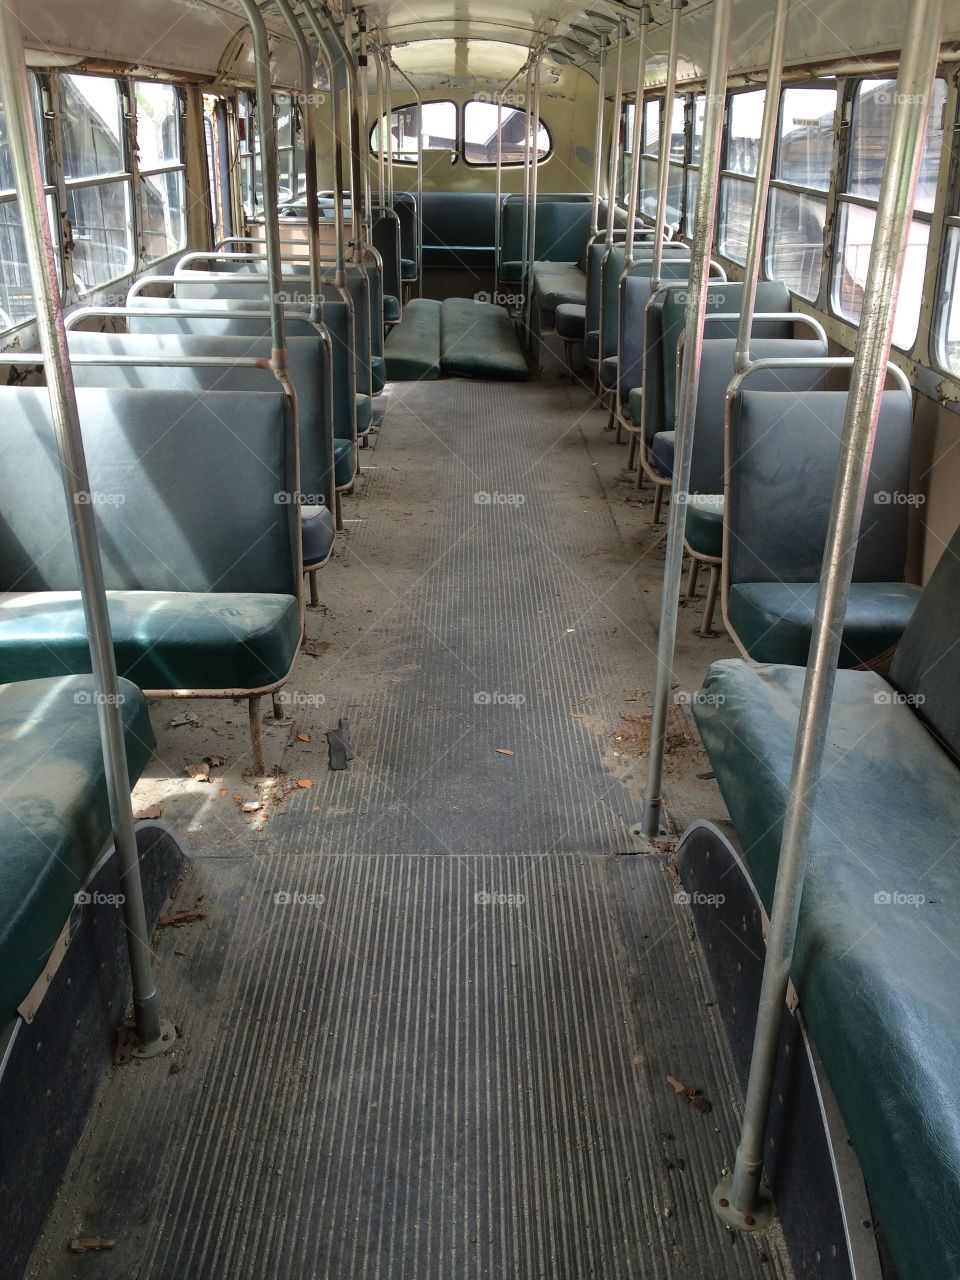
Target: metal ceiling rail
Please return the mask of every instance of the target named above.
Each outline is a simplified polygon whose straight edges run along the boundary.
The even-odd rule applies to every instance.
[[[32,100],[18,19],[10,5],[0,5],[0,89],[21,214],[23,237],[36,307],[36,318],[89,645],[112,828],[123,894],[123,914],[132,982],[137,1056],[150,1057],[171,1047],[177,1036],[172,1025],[163,1021],[155,987],[132,805],[117,668],[93,506],[78,500],[90,488],[64,323],[52,238],[46,208],[37,139],[30,105]]]

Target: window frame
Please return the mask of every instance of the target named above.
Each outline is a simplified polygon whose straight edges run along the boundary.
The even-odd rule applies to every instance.
[[[187,177],[185,128],[185,94],[178,85],[165,81],[130,78],[128,82],[130,99],[133,109],[132,117],[133,159],[131,166],[134,173],[135,225],[137,252],[137,268],[151,267],[184,250],[189,240],[189,197]],[[136,97],[137,85],[146,83],[160,84],[173,90],[177,145],[180,160],[167,162],[142,169],[137,162],[139,155],[139,109]],[[147,256],[144,239],[146,223],[143,204],[143,185],[146,179],[180,173],[184,196],[181,214],[185,243],[156,258]]]
[[[382,154],[385,162],[388,154],[374,142],[374,135],[388,114],[391,118],[400,112],[420,106],[449,103],[454,107],[456,131],[455,145],[448,149],[450,153],[466,166],[475,169],[496,170],[496,161],[472,161],[466,155],[465,120],[466,107],[475,102],[496,106],[496,102],[489,98],[475,97],[458,102],[448,97],[427,99],[420,104],[414,101],[391,107],[390,112],[377,117],[368,130],[368,150],[374,162]],[[543,165],[552,157],[555,149],[553,134],[543,116],[538,115],[538,133],[541,127],[546,133],[548,142],[547,150],[537,161],[538,166]],[[408,159],[394,151],[392,159],[394,165],[416,166],[417,158]],[[526,162],[522,159],[515,161],[501,161],[501,168],[506,169],[522,168]],[[529,117],[531,112],[506,101],[503,105],[511,110],[518,110]]]
[[[735,258],[723,248],[725,227],[724,218],[724,191],[740,184],[750,191],[750,205],[752,210],[757,180],[756,168],[752,174],[732,168],[730,164],[731,146],[733,141],[732,130],[733,104],[736,98],[753,93],[762,93],[766,102],[767,86],[747,85],[727,93],[724,108],[724,118],[722,148],[723,158],[717,184],[715,247],[718,254],[741,269],[746,266],[746,244],[743,260]],[[766,274],[765,263],[761,263],[761,276]],[[778,105],[778,126],[782,101]],[[747,233],[749,238],[749,223]]]
[[[840,308],[840,292],[844,263],[843,242],[841,236],[844,207],[853,206],[877,213],[879,208],[879,192],[876,198],[849,193],[845,188],[850,185],[854,146],[854,136],[861,86],[873,82],[885,82],[882,76],[876,75],[851,77],[844,82],[840,103],[845,129],[844,145],[834,180],[835,210],[833,220],[834,227],[831,258],[828,274],[825,309],[838,320],[856,330],[860,327],[860,318],[846,314]],[[935,244],[937,201],[930,210],[913,209],[910,221],[924,223],[928,229],[924,270],[925,275]],[[907,356],[916,351],[923,338],[923,300],[921,295],[915,330],[908,346],[892,343],[893,350]],[[936,79],[946,82],[947,92],[944,107],[945,114],[950,102],[950,80],[938,70]],[[937,165],[937,185],[939,189],[943,157],[942,152]],[[945,118],[943,148],[949,146],[947,122]],[[945,250],[951,233],[945,225],[943,244]],[[885,78],[895,83],[895,74]],[[953,376],[960,375],[959,369]]]
[[[951,368],[947,358],[947,328],[954,306],[960,307],[960,79],[948,77],[948,93],[944,126],[944,151],[949,154],[941,157],[941,178],[946,165],[947,189],[938,248],[940,258],[930,325],[929,359],[933,370],[946,376],[956,383],[960,383],[960,365]]]

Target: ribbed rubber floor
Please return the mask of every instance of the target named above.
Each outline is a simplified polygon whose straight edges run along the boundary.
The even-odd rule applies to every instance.
[[[207,919],[160,936],[158,978],[166,1012],[182,1030],[172,1075],[166,1060],[121,1068],[107,1079],[29,1272],[37,1278],[138,1276],[140,1280],[480,1280],[732,1280],[790,1276],[777,1241],[732,1238],[711,1211],[709,1196],[736,1144],[737,1091],[689,919],[660,858],[622,857],[637,799],[611,764],[607,737],[650,660],[648,624],[624,609],[637,552],[621,543],[577,426],[588,407],[561,389],[450,382],[406,389],[393,403],[377,449],[364,452],[366,500],[349,508],[345,547],[322,578],[331,613],[320,648],[297,665],[285,767],[315,784],[292,792],[260,828],[212,797],[184,831],[193,866],[177,905],[202,899]],[[356,757],[345,772],[327,771],[322,733],[347,716]],[[64,1252],[76,1234],[113,1238],[117,1247],[92,1259]],[[713,1109],[702,1113],[674,1091],[668,1075],[705,1094]],[[523,503],[474,502],[475,493],[522,495]]]

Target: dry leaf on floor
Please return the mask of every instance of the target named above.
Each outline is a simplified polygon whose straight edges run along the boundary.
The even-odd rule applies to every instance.
[[[157,923],[159,928],[173,927],[178,928],[207,918],[208,912],[201,908],[194,908],[179,911],[160,918]]]
[[[299,779],[297,782],[297,787],[301,789],[307,789],[313,787],[314,783],[312,779]]]
[[[116,1240],[99,1237],[76,1237],[71,1240],[69,1244],[70,1251],[76,1253],[84,1253],[111,1250],[116,1247]]]
[[[299,733],[296,735],[299,742],[307,743],[311,741],[311,735],[307,733]]]
[[[191,763],[185,766],[185,773],[193,780],[206,783],[210,783],[210,766],[205,763]]]
[[[160,804],[154,804],[137,811],[134,814],[134,821],[152,820],[159,819],[163,813]]]
[[[513,750],[500,748],[495,748],[496,753],[509,757],[515,756],[515,752]]]
[[[226,762],[226,757],[218,754],[212,754],[204,757],[204,762],[212,768],[222,767]]]
[[[672,1086],[676,1094],[686,1100],[697,1110],[705,1114],[712,1110],[712,1102],[704,1096],[702,1090],[687,1086],[670,1074],[666,1078],[668,1083]]]

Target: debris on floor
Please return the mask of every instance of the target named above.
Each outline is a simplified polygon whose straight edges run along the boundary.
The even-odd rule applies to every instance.
[[[504,756],[510,757],[514,757],[516,753],[512,750],[503,748],[495,748],[495,752]]]
[[[157,928],[164,928],[171,927],[178,928],[207,918],[208,914],[207,909],[197,907],[190,909],[181,910],[159,918]]]
[[[152,804],[134,812],[134,821],[156,820],[162,816],[162,810],[160,804]]]
[[[328,742],[329,756],[329,766],[331,770],[343,770],[347,768],[348,762],[355,757],[349,742],[349,725],[346,719],[340,718],[337,729],[327,731],[326,736]]]
[[[189,725],[199,724],[199,715],[194,712],[188,711],[168,721],[168,727],[174,728]]]
[[[683,1098],[698,1111],[704,1114],[709,1113],[712,1109],[713,1104],[703,1093],[702,1089],[689,1087],[671,1075],[667,1075],[666,1079],[678,1096]]]
[[[85,1253],[111,1250],[116,1247],[116,1240],[97,1237],[75,1237],[69,1243],[69,1251],[76,1253]]]
[[[185,770],[188,777],[197,782],[210,783],[210,766],[205,762],[201,763],[191,763],[186,765]]]

